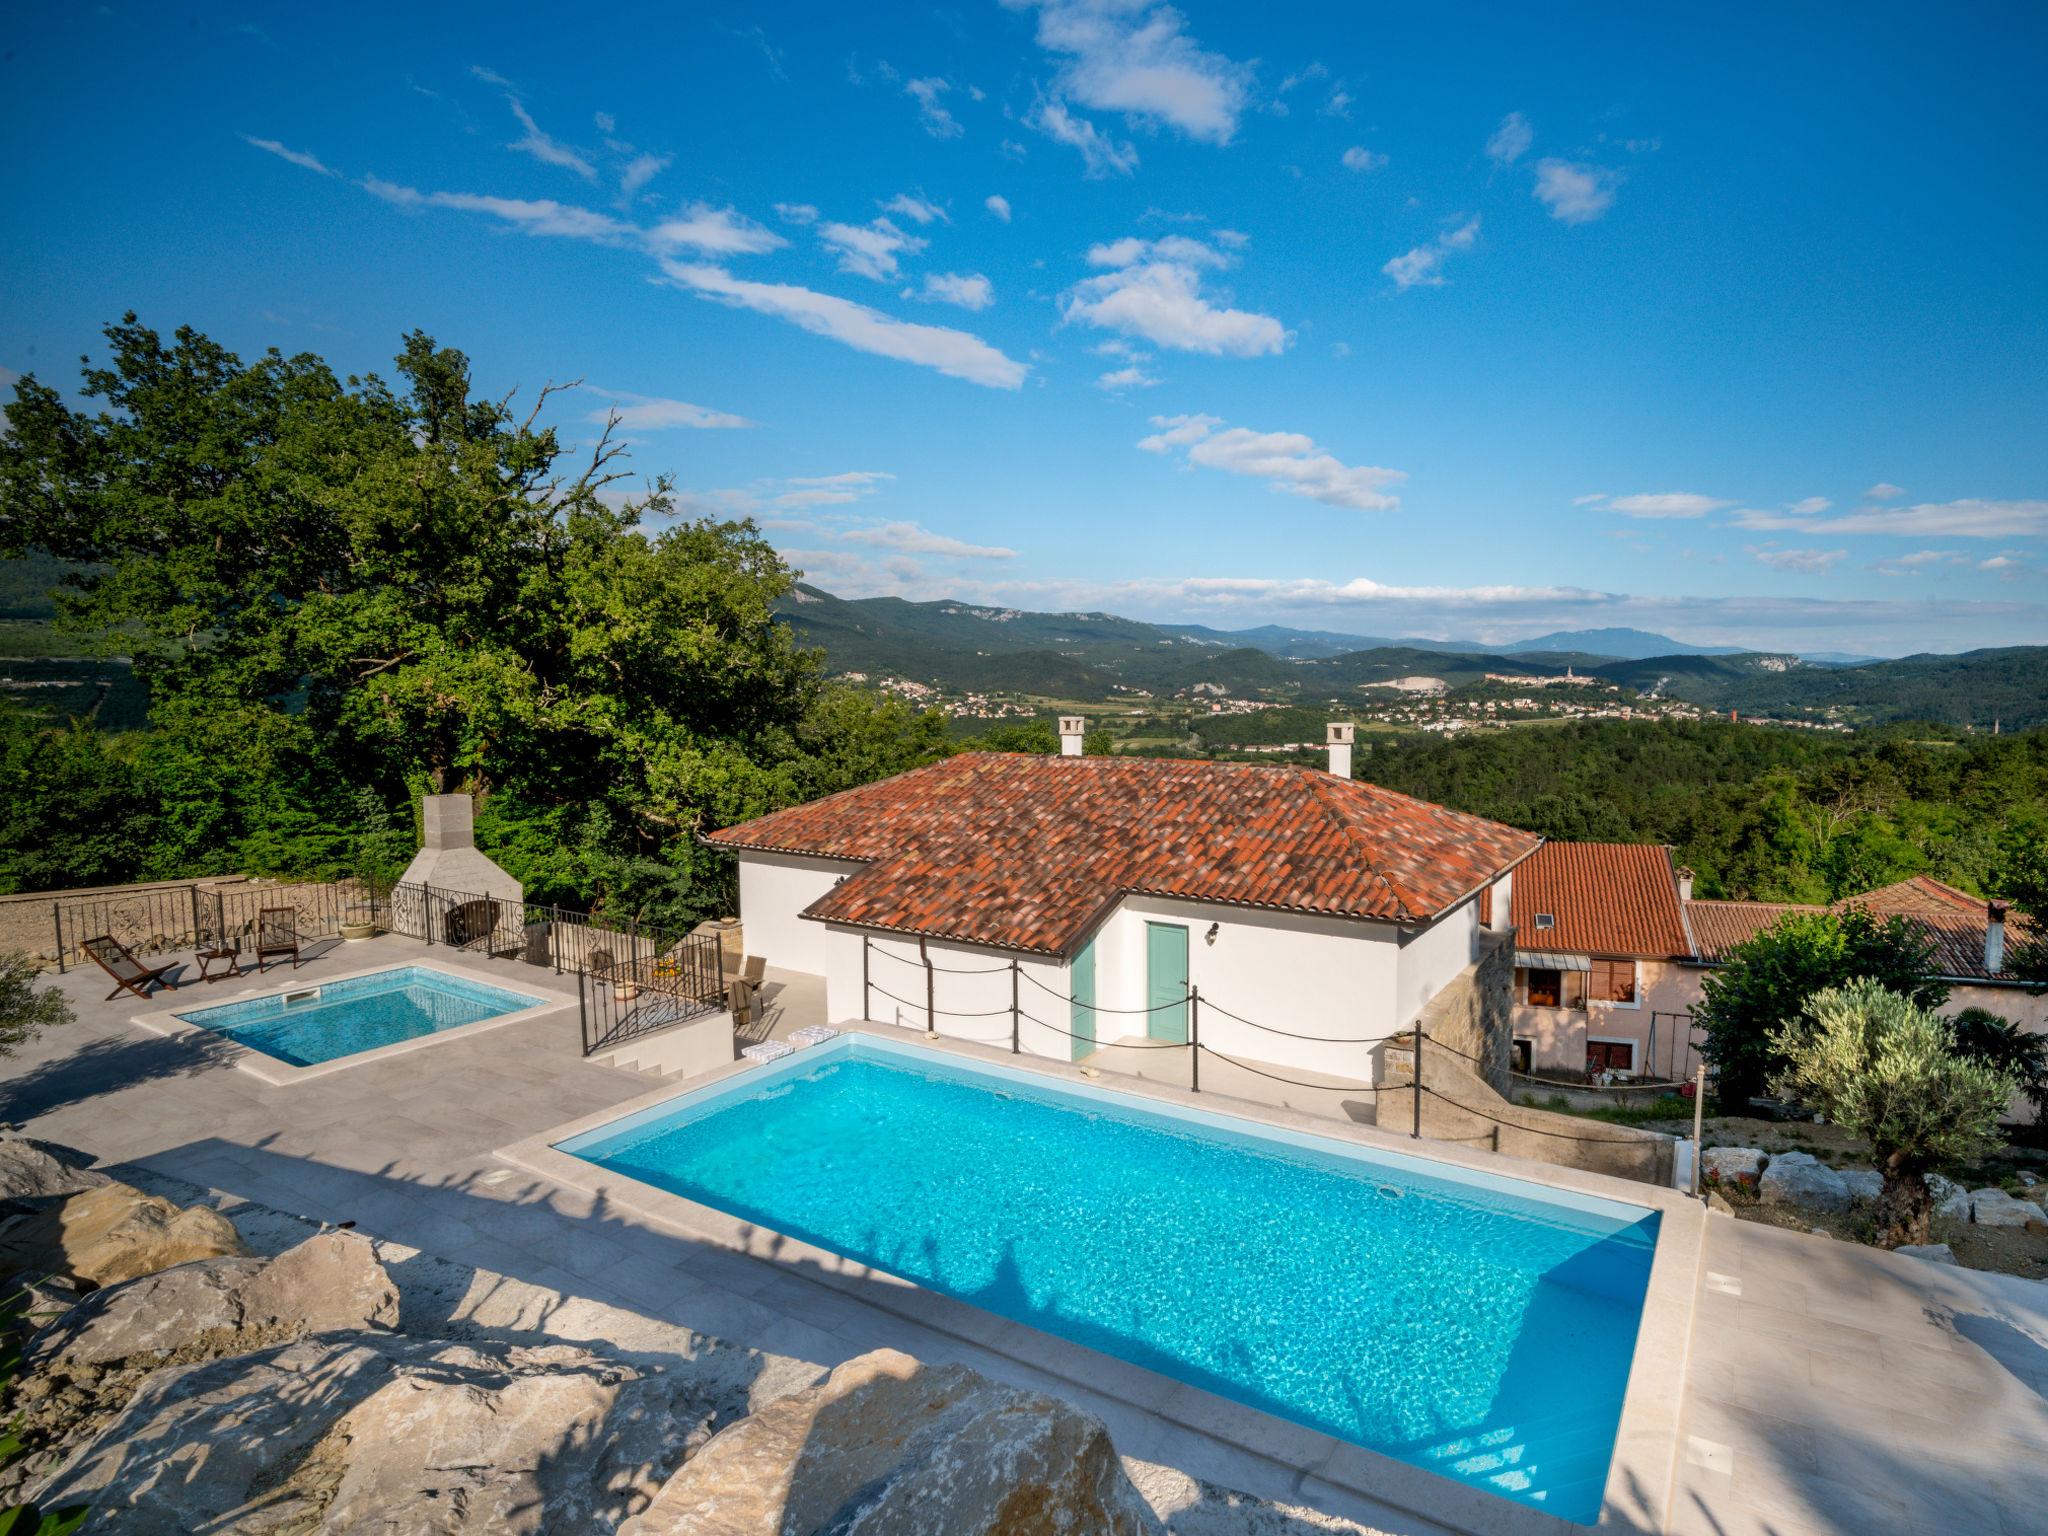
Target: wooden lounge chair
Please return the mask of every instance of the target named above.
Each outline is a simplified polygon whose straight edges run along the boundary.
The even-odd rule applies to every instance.
[[[736,1027],[745,1027],[752,1023],[761,985],[765,975],[765,957],[756,955],[746,957],[737,970],[727,970],[725,978],[728,1006],[733,1016]]]
[[[178,983],[166,979],[166,973],[179,967],[176,960],[154,968],[142,964],[127,947],[107,934],[84,940],[82,948],[117,983],[105,1000],[112,1000],[125,990],[146,1001],[149,997],[149,987],[155,984],[175,991]]]
[[[296,926],[297,913],[295,908],[263,908],[259,913],[254,949],[259,972],[265,970],[269,957],[289,955],[295,969],[300,964],[300,944]]]

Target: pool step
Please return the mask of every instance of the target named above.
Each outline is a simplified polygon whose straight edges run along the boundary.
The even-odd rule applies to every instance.
[[[594,1062],[663,1081],[695,1076],[728,1064],[734,1059],[734,1026],[730,1013],[722,1011],[626,1042],[589,1058]]]

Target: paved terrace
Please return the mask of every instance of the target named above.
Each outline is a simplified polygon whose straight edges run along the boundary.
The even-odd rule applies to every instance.
[[[206,1039],[164,1039],[127,1022],[143,1005],[102,1000],[109,984],[95,968],[54,979],[78,1007],[79,1023],[33,1042],[0,1069],[0,1117],[148,1178],[166,1176],[318,1219],[341,1221],[448,1260],[827,1365],[884,1344],[1064,1396],[1103,1417],[1122,1452],[1260,1496],[1419,1536],[1438,1528],[1338,1489],[1215,1400],[1209,1434],[867,1304],[781,1266],[687,1239],[601,1200],[504,1165],[493,1151],[646,1094],[651,1079],[581,1059],[572,978],[433,950],[431,959],[563,999],[563,1010],[282,1088],[231,1066]],[[2048,1286],[1935,1265],[1719,1217],[1707,1223],[1692,1349],[1683,1384],[1680,1461],[1669,1529],[1687,1536],[2038,1532],[2048,1501]],[[430,958],[410,940],[314,946],[300,971],[188,989],[159,1003],[214,1003],[372,966]],[[824,999],[815,979],[771,972],[761,1035],[819,1021]]]

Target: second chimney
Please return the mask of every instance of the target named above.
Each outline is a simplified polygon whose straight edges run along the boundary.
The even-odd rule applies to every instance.
[[[1355,724],[1351,722],[1330,722],[1327,727],[1326,737],[1328,749],[1328,769],[1332,775],[1347,779],[1352,777],[1352,759]]]
[[[1984,946],[1984,966],[1987,974],[1995,976],[2004,968],[2005,930],[2007,907],[2005,903],[1993,900],[1987,903],[1986,913],[1987,919]]]
[[[1060,751],[1063,756],[1078,757],[1083,755],[1086,726],[1085,716],[1061,716],[1059,720]]]
[[[1689,903],[1693,898],[1693,887],[1696,873],[1690,868],[1683,865],[1676,869],[1677,890],[1680,901]]]

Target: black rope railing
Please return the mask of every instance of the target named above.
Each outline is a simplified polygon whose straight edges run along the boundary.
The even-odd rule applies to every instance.
[[[1424,1096],[1494,1125],[1552,1139],[1592,1145],[1642,1147],[1651,1144],[1636,1138],[1579,1135],[1500,1118],[1465,1103],[1424,1082],[1424,1046],[1432,1047],[1484,1070],[1485,1058],[1435,1037],[1418,1027],[1389,1036],[1334,1037],[1290,1030],[1254,1020],[1213,1003],[1191,984],[1182,996],[1141,1008],[1109,1007],[1059,990],[1013,960],[1004,965],[969,968],[939,966],[929,958],[922,939],[917,960],[880,948],[863,935],[863,1013],[869,996],[877,993],[904,1008],[923,1013],[927,1032],[936,1035],[938,1018],[969,1020],[1011,1015],[1011,1053],[1020,1055],[1023,1024],[1073,1040],[1101,1045],[1095,1033],[1083,1034],[1032,1014],[1020,1005],[1020,982],[1026,980],[1048,996],[1087,1016],[1145,1017],[1174,1010],[1187,1010],[1188,1038],[1181,1041],[1138,1036],[1115,1042],[1118,1048],[1189,1051],[1189,1079],[1193,1091],[1200,1092],[1200,1062],[1205,1055],[1250,1075],[1301,1089],[1377,1099],[1384,1094],[1412,1094],[1411,1136],[1421,1139]],[[1199,1038],[1204,1013],[1277,1037],[1317,1044],[1389,1046],[1412,1056],[1410,1083],[1313,1082],[1274,1071],[1208,1045]],[[936,1001],[935,978],[939,975],[996,975],[1008,970],[1012,981],[1009,1006],[974,1010],[940,1009]],[[895,993],[871,979],[870,955],[876,952],[926,973],[926,999],[921,1002]]]

